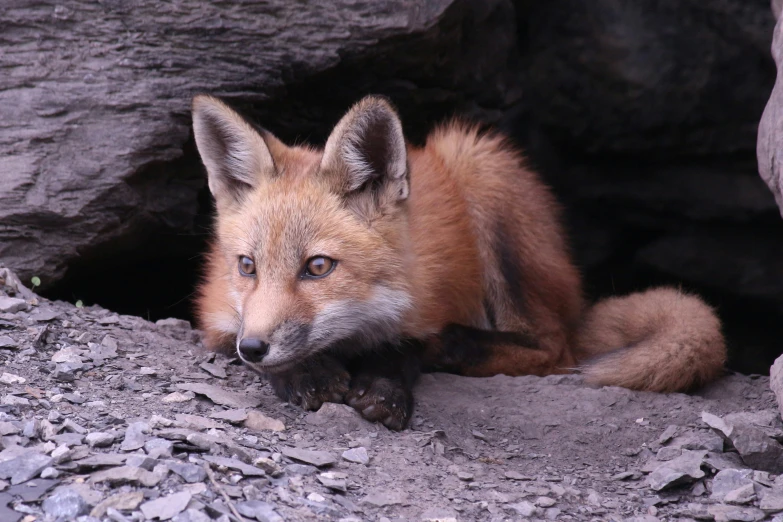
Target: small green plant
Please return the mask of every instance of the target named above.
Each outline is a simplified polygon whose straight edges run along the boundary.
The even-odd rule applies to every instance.
[[[82,300],[77,300],[75,304],[76,307],[79,308],[83,308],[84,305]]]
[[[41,285],[41,281],[39,277],[37,276],[35,276],[31,278],[32,288],[33,290],[37,287]]]

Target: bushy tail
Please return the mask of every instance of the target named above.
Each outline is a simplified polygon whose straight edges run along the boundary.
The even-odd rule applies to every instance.
[[[726,349],[720,322],[714,311],[699,298],[672,288],[658,288],[622,297],[613,297],[598,302],[585,315],[577,336],[577,352],[580,356],[581,370],[589,383],[620,386],[632,389],[660,392],[686,391],[720,377],[726,358]]]

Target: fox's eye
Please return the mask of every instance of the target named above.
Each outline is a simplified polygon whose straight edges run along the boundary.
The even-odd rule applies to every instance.
[[[305,277],[320,278],[329,274],[333,269],[336,264],[336,261],[327,257],[318,256],[308,259],[305,268]]]
[[[241,275],[246,276],[253,276],[256,270],[254,260],[247,256],[239,256],[239,271]]]

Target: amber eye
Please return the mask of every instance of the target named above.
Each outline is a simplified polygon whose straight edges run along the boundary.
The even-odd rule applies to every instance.
[[[308,258],[305,269],[305,276],[312,278],[320,278],[329,274],[333,269],[336,264],[336,261],[327,257],[319,256]]]
[[[241,275],[246,276],[253,276],[256,270],[254,260],[247,256],[239,256],[239,271]]]

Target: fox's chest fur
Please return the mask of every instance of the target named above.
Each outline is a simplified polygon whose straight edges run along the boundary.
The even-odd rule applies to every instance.
[[[398,116],[385,100],[369,97],[358,104],[339,122],[323,149],[286,146],[269,133],[259,132],[218,100],[201,96],[194,101],[194,131],[217,206],[216,230],[197,304],[206,344],[213,349],[236,349],[243,360],[259,371],[277,376],[284,397],[291,388],[289,375],[312,374],[314,366],[350,376],[343,392],[327,386],[332,398],[349,397],[349,390],[367,374],[394,382],[412,364],[477,376],[498,374],[546,374],[571,371],[589,357],[604,357],[583,369],[596,382],[659,391],[681,390],[716,377],[726,356],[718,319],[700,299],[671,289],[658,289],[585,307],[580,278],[571,260],[560,221],[560,209],[549,190],[504,138],[455,121],[435,130],[421,149],[406,144]]]

